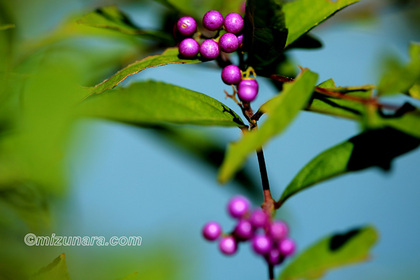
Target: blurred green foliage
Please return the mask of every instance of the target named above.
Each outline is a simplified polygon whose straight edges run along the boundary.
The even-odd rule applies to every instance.
[[[67,270],[63,253],[47,267],[48,262],[60,253],[55,247],[34,248],[23,245],[23,237],[29,232],[48,235],[51,230],[57,230],[51,202],[63,200],[69,188],[69,176],[67,164],[73,143],[76,120],[75,109],[89,92],[85,86],[95,84],[114,71],[142,55],[145,48],[156,43],[110,30],[83,25],[77,22],[93,5],[87,1],[83,5],[78,1],[60,1],[60,7],[52,1],[0,1],[0,213],[0,279],[27,279],[32,275],[32,279],[70,279],[73,274],[78,279],[90,269],[85,263],[100,256],[102,251],[93,251],[89,257],[71,261],[79,266]],[[163,248],[156,246],[153,252],[145,253],[149,259],[135,257],[129,252],[120,251],[119,255],[109,254],[108,258],[94,262],[98,267],[107,264],[107,269],[92,271],[90,279],[161,279],[176,278],[180,266],[172,255],[171,246]],[[162,270],[162,262],[166,263]]]
[[[176,49],[169,49],[161,55],[151,56],[173,46],[172,29],[174,21],[181,15],[189,14],[199,18],[209,9],[219,9],[224,14],[238,10],[242,0],[216,1],[184,0],[134,1],[87,1],[66,0],[12,1],[0,0],[0,248],[0,279],[77,279],[85,274],[90,279],[185,279],[184,262],[170,245],[156,246],[141,256],[129,251],[114,252],[109,249],[86,253],[86,257],[73,261],[78,267],[67,267],[65,255],[53,248],[37,248],[33,250],[23,244],[23,236],[29,232],[47,235],[55,226],[51,203],[63,200],[69,188],[69,175],[66,163],[71,157],[76,122],[80,116],[97,116],[147,127],[173,144],[181,147],[213,168],[221,164],[223,148],[205,134],[191,133],[164,126],[168,121],[166,113],[173,117],[180,113],[171,93],[184,94],[183,99],[186,121],[168,120],[176,123],[244,126],[237,115],[223,104],[201,94],[153,82],[138,83],[123,89],[111,89],[127,77],[147,68],[172,63],[200,63],[200,60],[184,61],[177,56]],[[342,8],[356,1],[315,1],[319,14],[310,18],[309,1],[301,0],[282,5],[282,1],[264,1],[272,10],[259,11],[256,23],[248,6],[247,25],[251,34],[249,63],[261,68],[263,75],[274,74],[281,69],[290,69],[291,63],[282,48],[316,48],[322,46],[320,42],[306,33]],[[306,72],[290,85],[280,86],[282,93],[261,107],[259,112],[271,115],[252,142],[229,156],[235,163],[223,181],[233,176],[248,154],[282,131],[305,106],[314,88],[316,73]],[[347,117],[364,123],[363,129],[380,129],[390,126],[416,138],[420,138],[418,109],[413,107],[390,115],[354,104],[318,93],[313,94],[309,110]],[[412,45],[410,62],[391,61],[379,88],[381,94],[405,93],[417,99],[419,95],[419,45]],[[156,29],[142,28],[117,6],[109,5],[126,3],[140,7],[159,17]],[[317,182],[352,170],[346,160],[355,156],[345,141],[345,160],[336,173],[321,174],[321,178],[310,178],[309,183],[294,185],[293,194]],[[331,81],[324,87],[351,96],[367,98],[373,88],[342,89]],[[255,194],[256,182],[240,170],[236,180],[251,193]],[[153,97],[140,99],[142,90],[156,92],[168,101],[162,108]],[[137,109],[126,106],[127,102],[135,102],[145,106],[143,114],[135,114]],[[260,58],[267,54],[274,55],[267,68]],[[403,6],[412,5],[419,9],[415,1],[398,1]],[[195,120],[190,112],[204,115],[203,119]],[[89,97],[80,110],[80,103],[95,92],[100,95]],[[360,170],[378,163],[355,166]],[[268,25],[264,20],[267,15],[274,17]],[[103,266],[102,270],[92,271],[93,265]],[[258,1],[249,1],[252,5],[260,7]],[[305,20],[304,24],[296,17],[297,13]],[[359,245],[361,251],[372,245]],[[153,116],[145,110],[154,108]],[[327,157],[332,153],[328,151],[320,157]],[[391,154],[389,161],[401,153]],[[312,257],[320,252],[313,250]],[[44,266],[57,256],[50,265]],[[359,115],[353,112],[360,109]]]

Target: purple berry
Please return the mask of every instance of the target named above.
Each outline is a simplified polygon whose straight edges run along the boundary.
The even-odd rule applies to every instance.
[[[243,34],[239,35],[238,34],[238,39],[239,47],[243,42]]]
[[[237,244],[235,239],[231,236],[226,236],[222,238],[219,243],[219,248],[222,253],[226,255],[233,255],[237,250]]]
[[[296,247],[294,241],[290,239],[283,239],[279,244],[279,249],[282,255],[287,256],[288,256],[292,255],[295,251]]]
[[[244,21],[241,15],[237,13],[230,13],[225,17],[224,22],[225,30],[231,33],[238,33],[241,31],[242,31],[244,25]]]
[[[209,59],[214,59],[218,57],[219,53],[219,47],[217,42],[211,39],[205,39],[201,44],[200,49],[200,53],[204,58]]]
[[[220,225],[216,222],[208,222],[203,228],[202,233],[205,239],[211,241],[213,241],[219,238],[222,232],[222,229]]]
[[[210,10],[204,15],[203,20],[203,26],[207,29],[211,31],[213,31],[217,30],[222,27],[223,23],[223,17],[221,13],[215,10]]]
[[[249,221],[245,220],[240,220],[236,226],[234,230],[234,235],[241,240],[247,240],[252,237],[253,233],[253,229],[252,225]]]
[[[264,255],[268,253],[271,250],[272,246],[272,241],[268,236],[264,235],[257,235],[252,238],[252,247],[255,253],[262,255]]]
[[[242,79],[238,86],[238,97],[243,101],[249,102],[253,101],[257,97],[258,91],[258,84],[256,80],[252,79]]]
[[[225,84],[239,84],[240,80],[241,82],[242,75],[240,70],[238,66],[231,64],[233,65],[229,65],[223,68],[221,75],[222,79]]]
[[[275,221],[270,225],[269,232],[270,236],[275,240],[278,241],[282,240],[286,238],[288,234],[288,228],[286,224],[284,222],[280,221]]]
[[[193,17],[185,16],[179,19],[177,23],[177,29],[179,32],[181,34],[185,36],[189,36],[195,33],[197,26],[197,24]]]
[[[258,209],[252,213],[250,219],[251,224],[256,228],[263,228],[268,224],[269,220],[269,218],[267,214],[263,211],[260,209]]]
[[[279,249],[275,248],[273,248],[267,253],[266,258],[267,262],[273,265],[277,265],[281,263],[284,259],[284,256],[280,253]]]
[[[236,51],[239,46],[239,42],[237,36],[231,33],[226,33],[222,35],[219,40],[219,46],[221,50],[227,53],[231,53],[235,51]]]
[[[179,45],[179,51],[180,55],[186,58],[192,58],[196,56],[198,54],[200,47],[198,42],[191,38],[187,38],[183,40],[182,40]]]
[[[240,218],[244,216],[249,210],[250,206],[250,203],[248,199],[242,196],[235,196],[229,201],[228,206],[228,211],[230,215],[234,218]]]

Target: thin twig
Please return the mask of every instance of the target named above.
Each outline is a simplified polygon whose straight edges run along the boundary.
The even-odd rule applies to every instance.
[[[262,148],[258,150],[257,151],[257,155],[259,166],[262,183],[263,192],[264,198],[264,203],[262,204],[262,208],[266,213],[271,215],[271,214],[274,209],[274,205],[275,201],[272,197],[270,188],[269,183],[264,154]]]
[[[263,190],[270,190],[268,178],[265,161],[264,154],[262,149],[258,150],[257,149],[257,154],[259,165],[261,175],[262,183]]]
[[[388,109],[393,110],[397,110],[399,107],[389,104],[379,103],[376,97],[365,98],[346,94],[337,90],[319,87],[317,85],[314,89],[315,92],[335,98],[352,101],[355,102],[360,103],[364,105],[371,105],[380,108]],[[293,82],[294,80],[293,78],[281,76],[279,75],[271,75],[270,78],[277,81],[285,83]]]

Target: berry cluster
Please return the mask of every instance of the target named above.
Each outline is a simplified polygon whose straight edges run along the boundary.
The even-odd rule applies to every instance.
[[[220,12],[214,10],[210,10],[204,15],[202,23],[204,28],[210,31],[219,31],[215,34],[216,38],[209,38],[205,39],[200,43],[191,37],[196,33],[197,28],[197,24],[194,18],[187,16],[181,17],[178,21],[176,26],[178,33],[182,36],[187,37],[180,42],[179,47],[179,51],[180,55],[186,58],[193,58],[200,53],[201,57],[209,60],[216,59],[222,51],[226,53],[231,53],[237,50],[242,43],[243,34],[239,34],[242,30],[244,25],[244,21],[241,15],[237,13],[230,13],[224,18]],[[223,27],[226,32],[223,35],[219,36],[219,32]]]
[[[226,255],[233,255],[238,250],[238,243],[243,242],[250,241],[253,251],[257,254],[263,256],[268,263],[274,266],[282,263],[285,258],[293,254],[295,250],[295,242],[288,237],[288,227],[284,222],[272,220],[265,212],[259,209],[250,212],[250,203],[245,197],[239,196],[235,196],[229,202],[227,208],[229,213],[233,218],[237,219],[237,223],[233,231],[229,234],[222,234],[222,229],[219,223],[215,222],[209,222],[204,226],[202,231],[204,238],[210,241],[219,240],[219,248],[222,253]]]
[[[176,25],[176,30],[183,38],[179,45],[179,51],[181,57],[188,58],[195,58],[199,53],[202,59],[209,60],[215,59],[222,53],[232,53],[240,49],[243,41],[243,34],[241,34],[244,24],[244,20],[240,14],[236,13],[230,13],[224,17],[221,13],[215,10],[210,10],[204,16],[202,22],[203,26],[206,30],[215,32],[213,37],[201,39],[201,35],[196,36],[197,27],[197,23],[192,17],[186,16],[180,18]],[[257,81],[247,75],[244,77],[238,66],[232,64],[225,67],[222,71],[222,79],[224,83],[235,86],[234,91],[238,93],[239,99],[244,102],[251,102],[257,97],[258,91],[258,85]],[[225,31],[220,37],[219,34],[222,29]]]

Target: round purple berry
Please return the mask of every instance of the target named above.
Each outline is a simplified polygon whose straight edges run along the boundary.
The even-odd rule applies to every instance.
[[[241,240],[247,240],[251,238],[253,234],[253,229],[252,225],[249,221],[245,220],[240,220],[236,226],[234,230],[234,235]]]
[[[292,255],[295,251],[296,247],[294,241],[290,239],[283,239],[279,244],[279,249],[282,255],[287,256],[288,256]]]
[[[244,21],[241,15],[237,13],[230,13],[225,17],[224,21],[224,25],[226,30],[231,33],[238,33],[241,31],[242,31],[244,25]]]
[[[226,255],[233,255],[237,250],[237,244],[235,239],[231,236],[226,236],[222,238],[219,243],[219,248],[222,253]]]
[[[227,208],[230,215],[234,218],[240,218],[244,216],[249,210],[250,206],[250,203],[248,199],[242,196],[235,196],[229,201],[228,206]]]
[[[217,30],[222,27],[224,20],[223,22],[223,17],[221,13],[215,10],[210,10],[204,15],[203,20],[203,26],[207,29],[211,31],[213,31]]]
[[[183,40],[182,40],[179,45],[179,51],[180,55],[186,58],[192,58],[196,56],[198,54],[200,47],[198,42],[191,38],[187,38]]]
[[[177,29],[179,32],[181,34],[185,36],[189,36],[195,33],[197,26],[197,24],[194,18],[188,16],[184,16],[179,19],[177,23]]]
[[[284,260],[284,256],[280,253],[279,249],[275,248],[271,248],[271,250],[267,253],[266,258],[267,262],[273,265],[277,265],[280,264]]]
[[[200,53],[204,58],[209,59],[214,59],[218,57],[219,53],[219,47],[217,42],[211,39],[205,39],[201,44],[200,49]]]
[[[272,246],[272,241],[268,236],[264,235],[257,235],[252,238],[252,247],[255,253],[262,255],[264,255],[268,253],[271,250]]]
[[[269,222],[269,218],[267,214],[262,210],[261,209],[257,209],[251,214],[250,221],[252,225],[256,228],[264,228]]]
[[[239,46],[239,42],[237,36],[231,33],[226,33],[222,35],[219,40],[219,46],[221,50],[227,53],[231,53],[235,51],[236,51]]]
[[[221,75],[222,79],[225,84],[239,84],[240,80],[241,82],[242,75],[240,70],[238,66],[231,64],[233,65],[229,65],[223,68]]]
[[[274,240],[279,241],[286,238],[288,234],[288,228],[286,224],[284,222],[280,221],[275,221],[270,225],[269,232],[270,235]]]
[[[213,241],[217,239],[221,236],[222,230],[221,226],[216,222],[208,222],[203,228],[202,233],[205,239],[211,241]]]
[[[258,91],[258,84],[256,80],[254,79],[242,79],[238,86],[238,97],[243,101],[249,102],[253,101],[257,97]]]

